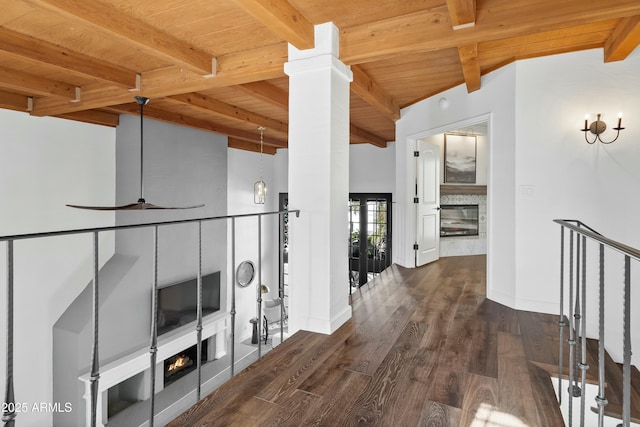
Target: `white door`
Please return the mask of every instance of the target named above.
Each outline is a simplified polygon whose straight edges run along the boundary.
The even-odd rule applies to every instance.
[[[439,204],[440,192],[440,150],[437,144],[422,141],[418,141],[417,145],[418,157],[416,157],[416,216],[417,220],[416,229],[416,267],[435,261],[439,259],[440,217],[440,208]]]

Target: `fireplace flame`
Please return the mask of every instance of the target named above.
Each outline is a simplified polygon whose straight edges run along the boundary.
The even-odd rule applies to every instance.
[[[168,372],[171,372],[179,369],[187,365],[189,361],[189,357],[185,355],[182,355],[178,357],[177,358],[174,362],[170,364],[168,368]]]

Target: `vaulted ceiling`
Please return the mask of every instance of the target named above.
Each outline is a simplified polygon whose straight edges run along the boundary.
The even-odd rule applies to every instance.
[[[603,62],[623,60],[640,44],[640,0],[437,0],[2,0],[0,19],[0,107],[27,112],[35,116],[53,116],[116,127],[120,113],[138,113],[133,96],[142,95],[152,99],[144,114],[155,119],[229,135],[229,147],[258,151],[259,125],[267,128],[264,135],[265,152],[274,153],[277,148],[287,146],[288,108],[288,79],[282,68],[287,59],[287,42],[302,50],[313,47],[313,25],[332,21],[340,30],[340,59],[352,68],[354,79],[351,85],[351,143],[369,143],[381,147],[395,138],[395,124],[401,108],[465,82],[468,92],[481,90],[481,76],[516,60],[594,48],[604,48]]]

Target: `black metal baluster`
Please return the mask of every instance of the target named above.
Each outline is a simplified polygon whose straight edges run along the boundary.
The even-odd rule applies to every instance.
[[[260,359],[262,355],[262,335],[263,331],[262,328],[263,324],[262,309],[262,219],[261,221],[262,216],[258,214],[258,255],[257,259],[258,265],[258,272],[257,295],[257,312],[258,334],[258,358]]]
[[[158,282],[158,226],[154,226],[153,241],[153,268],[152,291],[151,335],[150,350],[150,381],[151,385],[150,390],[151,395],[150,402],[150,412],[149,427],[154,427],[155,407],[155,382],[156,372],[157,350],[157,322],[158,300],[157,296]]]
[[[202,224],[201,220],[198,224],[198,262],[197,285],[197,324],[196,328],[197,336],[197,391],[196,393],[197,401],[200,401],[201,397],[202,365],[202,332],[203,328],[202,323],[202,251]]]
[[[622,413],[623,427],[629,427],[631,415],[630,413],[631,383],[631,330],[630,318],[631,312],[631,277],[630,256],[626,254],[624,266],[624,329],[623,360],[623,409]]]
[[[575,305],[574,314],[575,320],[574,325],[576,330],[574,337],[575,339],[574,344],[575,348],[574,357],[574,380],[573,393],[574,397],[579,397],[581,394],[581,390],[578,384],[579,375],[578,374],[580,355],[580,349],[577,345],[577,341],[580,339],[582,331],[581,330],[581,324],[580,287],[580,269],[581,259],[580,234],[576,234],[576,279],[575,283],[576,287],[575,294]]]
[[[586,371],[590,368],[586,361],[586,281],[586,260],[587,256],[586,249],[586,237],[582,235],[582,285],[581,310],[582,314],[581,321],[581,328],[582,332],[581,343],[581,359],[579,366],[581,373],[581,390],[585,390],[586,378]],[[584,426],[585,418],[585,400],[586,398],[585,393],[581,393],[581,426]]]
[[[598,407],[598,426],[602,427],[604,423],[604,408],[608,402],[605,396],[605,334],[604,330],[605,322],[605,312],[604,273],[604,245],[600,243],[599,258],[599,337],[598,360],[598,386],[599,392],[595,399]]]
[[[564,272],[565,230],[563,225],[561,228],[561,234],[560,271],[560,316],[558,324],[559,326],[559,353],[558,376],[558,388],[559,392],[558,394],[559,404],[562,404],[562,389],[564,342],[564,327],[568,325],[565,321],[564,310]]]
[[[569,276],[569,287],[570,291],[569,302],[569,306],[570,310],[569,317],[570,324],[569,329],[569,336],[568,340],[569,350],[568,384],[569,382],[568,393],[569,398],[568,407],[568,421],[569,427],[572,427],[573,405],[574,390],[573,377],[573,369],[575,350],[575,319],[573,311],[574,310],[573,299],[574,290],[573,287],[573,268],[574,246],[574,231],[570,230],[570,245]]]
[[[94,232],[94,243],[93,247],[94,259],[93,299],[93,338],[92,357],[90,383],[91,385],[91,427],[95,427],[97,420],[97,405],[99,378],[100,377],[99,370],[99,289],[98,274],[99,276],[98,232]]]
[[[235,242],[236,238],[235,225],[235,217],[231,217],[231,270],[232,281],[231,286],[231,308],[230,312],[231,318],[231,331],[230,356],[231,360],[230,369],[230,374],[232,378],[234,376],[235,358],[235,331],[236,309],[236,273]]]
[[[13,345],[14,325],[14,281],[13,240],[7,240],[7,301],[6,299],[7,310],[6,361],[6,381],[5,396],[2,420],[4,423],[5,427],[14,427],[16,418],[13,371],[14,371],[13,361],[14,351]]]
[[[280,300],[280,336],[281,334],[280,343],[284,342],[284,322],[285,318],[284,285],[284,275],[283,266],[281,262],[281,276],[279,282],[279,292],[278,292]],[[280,230],[283,232],[284,228],[284,214],[280,214],[278,218],[281,222]],[[283,241],[283,235],[280,236],[281,240],[279,241]],[[282,258],[282,253],[280,255]]]

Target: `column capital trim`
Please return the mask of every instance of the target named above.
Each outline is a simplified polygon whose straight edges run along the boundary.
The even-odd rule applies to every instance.
[[[290,43],[288,46],[288,58],[290,61],[302,59],[310,57],[319,56],[325,54],[331,54],[339,58],[339,29],[331,22],[325,22],[327,23],[316,25],[314,27],[314,35],[315,47],[308,49],[299,49]]]
[[[353,81],[353,74],[350,67],[341,62],[338,58],[330,54],[321,55],[287,62],[284,65],[284,72],[289,76],[315,71],[330,69],[336,72],[350,82]]]

